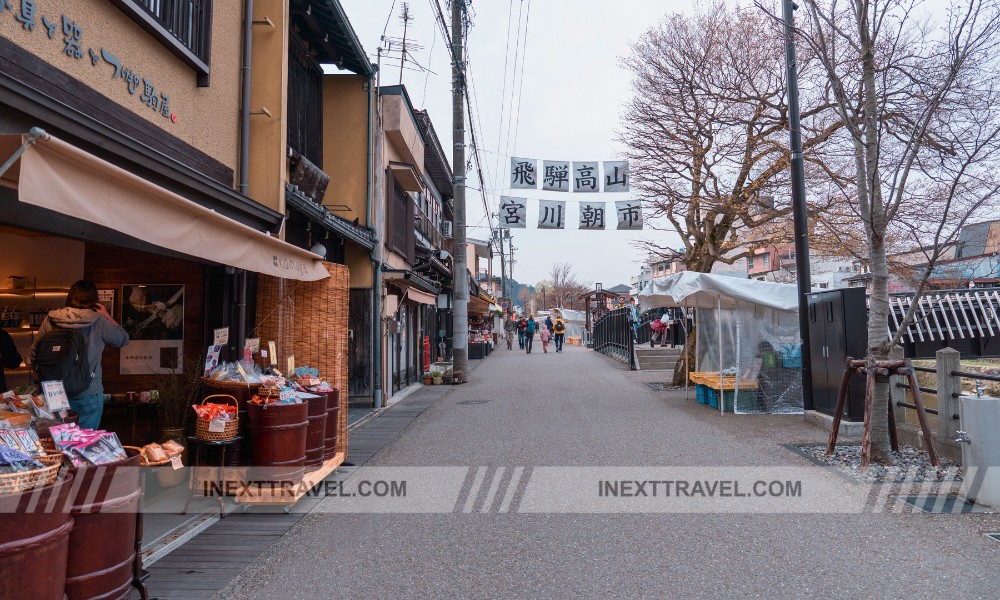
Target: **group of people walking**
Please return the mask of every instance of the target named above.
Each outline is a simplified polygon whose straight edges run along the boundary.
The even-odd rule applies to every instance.
[[[556,352],[562,352],[566,329],[565,321],[558,315],[554,321],[551,316],[546,316],[544,321],[536,320],[533,315],[521,315],[519,319],[517,316],[509,316],[504,324],[508,350],[513,348],[513,338],[516,332],[519,348],[531,354],[535,334],[538,333],[542,346],[543,352],[547,353],[549,342],[554,339]]]

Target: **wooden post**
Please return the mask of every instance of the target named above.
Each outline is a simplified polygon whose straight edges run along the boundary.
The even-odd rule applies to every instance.
[[[851,357],[847,357],[844,372],[839,390],[833,417],[833,424],[827,448],[827,457],[833,453],[839,433],[839,427],[841,423],[845,403],[848,391],[850,379],[853,370]]]
[[[938,437],[943,440],[955,440],[959,427],[958,422],[951,417],[958,412],[959,400],[952,395],[956,393],[961,393],[961,379],[953,376],[952,372],[960,370],[960,352],[950,347],[936,351],[936,378],[938,421]]]
[[[862,472],[866,472],[870,464],[871,452],[872,414],[872,408],[876,371],[876,362],[874,357],[870,356],[867,361],[867,373],[864,412],[864,423],[862,441],[862,461],[861,468]]]
[[[919,385],[915,373],[909,360],[907,360],[906,370],[910,387],[910,391],[924,437],[930,459],[934,466],[940,466],[940,462],[935,452],[932,434],[929,425],[920,394]],[[939,420],[942,416],[939,411]]]

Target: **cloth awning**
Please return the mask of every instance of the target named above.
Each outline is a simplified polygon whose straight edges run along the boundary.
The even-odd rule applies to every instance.
[[[795,285],[769,282],[705,273],[685,271],[660,279],[655,279],[639,294],[640,304],[644,309],[666,307],[682,307],[735,309],[739,305],[754,304],[775,309],[780,311],[797,312],[798,308],[797,289]]]
[[[5,184],[16,182],[20,201],[112,229],[160,247],[213,262],[287,279],[316,281],[330,276],[318,255],[279,240],[204,207],[52,136],[44,135],[28,145],[15,166],[4,175]],[[9,148],[13,138],[25,141],[27,136],[7,136],[0,144],[0,148]]]
[[[406,299],[421,304],[436,306],[437,304],[437,296],[419,290],[411,286],[406,293]]]

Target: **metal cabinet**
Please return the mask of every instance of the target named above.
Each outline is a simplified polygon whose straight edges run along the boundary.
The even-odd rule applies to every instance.
[[[808,294],[810,352],[811,358],[810,364],[813,387],[813,409],[828,414],[833,414],[847,356],[862,359],[865,354],[868,321],[865,292],[864,288],[847,288]],[[850,421],[863,421],[865,381],[862,376],[855,374],[851,379],[843,416]]]

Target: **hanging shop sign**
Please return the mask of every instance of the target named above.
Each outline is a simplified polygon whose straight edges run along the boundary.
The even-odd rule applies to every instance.
[[[542,171],[539,178],[538,160],[512,157],[510,169],[510,189],[538,189],[539,179],[542,190],[551,191],[582,193],[609,192],[630,192],[628,161],[603,161],[603,176],[600,161],[542,161]]]
[[[501,196],[499,212],[499,225],[500,229],[526,228],[528,199],[524,198]],[[578,230],[606,230],[607,217],[607,202],[578,201],[579,211]],[[567,201],[538,200],[538,229],[565,229]],[[642,205],[641,200],[615,201],[615,210],[618,230],[642,230],[643,226]]]
[[[96,49],[89,47],[84,51],[84,28],[73,18],[64,14],[57,18],[42,14],[38,0],[20,0],[20,6],[16,9],[10,0],[0,0],[0,19],[12,15],[25,31],[33,34],[40,23],[41,30],[51,39],[63,45],[61,54],[73,61],[80,61],[87,57],[92,68],[97,68],[101,63],[113,67],[110,77],[114,79],[122,79],[130,95],[134,96],[153,112],[173,123],[177,122],[178,117],[171,109],[170,96],[157,87],[155,79],[132,68],[109,49],[103,47]]]

